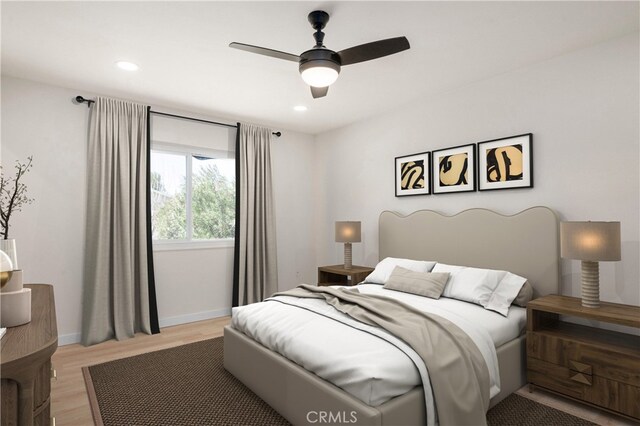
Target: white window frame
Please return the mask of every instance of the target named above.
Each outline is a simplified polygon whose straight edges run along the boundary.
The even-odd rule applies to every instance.
[[[185,164],[186,170],[186,204],[185,209],[187,213],[186,222],[186,238],[179,240],[152,240],[153,251],[162,251],[193,250],[221,248],[229,248],[234,247],[234,238],[202,240],[193,240],[193,223],[191,207],[192,189],[192,160],[193,156],[206,156],[212,158],[234,158],[235,154],[233,151],[209,149],[200,147],[171,143],[151,141],[151,151],[185,156],[186,160]]]

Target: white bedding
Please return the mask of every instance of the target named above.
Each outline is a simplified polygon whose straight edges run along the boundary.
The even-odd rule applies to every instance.
[[[383,289],[382,286],[373,284],[361,284],[357,287],[364,293],[376,294],[392,297],[423,310],[428,310],[431,306],[458,313],[470,321],[478,324],[482,324],[491,337],[495,347],[497,348],[519,336],[524,332],[526,325],[526,308],[519,307],[514,305],[510,307],[507,318],[492,311],[484,309],[482,306],[469,303],[454,299],[443,297],[439,299],[433,299],[410,294],[393,291],[391,296],[389,290]]]
[[[280,296],[274,300],[234,308],[232,314],[232,326],[263,345],[341,388],[370,406],[377,406],[423,383],[416,362],[423,371],[425,366],[409,347],[381,330],[356,322],[319,299],[301,299]],[[520,335],[525,325],[526,309],[512,306],[507,318],[476,305],[452,299],[442,298],[438,300],[385,289],[375,284],[362,284],[357,287],[363,293],[378,294],[397,299],[424,311],[432,312],[453,322],[470,336],[479,348],[489,368],[491,382],[490,397],[495,396],[499,391],[499,376],[495,348]],[[339,321],[349,322],[352,326],[346,326]],[[430,394],[430,388],[425,385],[425,392]],[[385,335],[384,339],[375,335]]]

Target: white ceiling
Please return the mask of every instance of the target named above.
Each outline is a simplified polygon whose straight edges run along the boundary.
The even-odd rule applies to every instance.
[[[2,2],[2,74],[78,89],[78,94],[97,93],[163,105],[235,120],[248,120],[281,128],[316,134],[389,110],[417,99],[452,89],[610,39],[639,31],[639,2],[191,2]],[[313,100],[306,85],[301,81],[296,64],[228,48],[233,40],[297,54],[313,46],[312,30],[306,15],[317,8],[332,15],[325,31],[325,46],[336,51],[375,40],[404,35],[410,40],[411,50],[380,59],[345,67],[325,98]],[[128,60],[140,64],[140,70],[130,74],[114,67],[117,60]],[[292,111],[294,105],[306,105],[309,110],[303,113]]]

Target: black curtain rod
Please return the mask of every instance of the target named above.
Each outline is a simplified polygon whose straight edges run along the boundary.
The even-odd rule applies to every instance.
[[[233,128],[238,128],[238,126],[230,124],[201,119],[179,115],[172,114],[150,110],[150,113],[165,116],[183,119],[200,122],[222,126]],[[86,103],[89,108],[92,102],[93,104],[95,101],[90,99],[86,99],[81,96],[76,96],[75,101],[79,104]],[[271,133],[279,138],[281,135],[281,131],[273,132]]]

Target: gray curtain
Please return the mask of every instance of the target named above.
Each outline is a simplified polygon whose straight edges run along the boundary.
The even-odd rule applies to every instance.
[[[146,106],[123,101],[98,97],[92,107],[89,134],[87,179],[88,183],[88,196],[83,305],[82,344],[87,345],[98,343],[114,337],[119,340],[133,337],[135,332],[140,331],[151,334],[149,295],[149,259],[152,255],[149,244],[147,203],[148,159],[148,115]]]
[[[271,160],[270,149],[272,130],[244,123],[238,123],[238,132],[236,142],[236,220],[234,270],[233,307],[261,301],[270,296],[278,290],[277,275],[276,235],[272,185]]]

